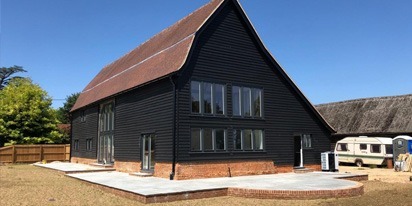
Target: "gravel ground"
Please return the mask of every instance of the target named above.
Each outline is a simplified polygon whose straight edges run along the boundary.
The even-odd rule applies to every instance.
[[[119,205],[123,206],[134,205],[145,205],[138,202],[108,193],[90,185],[63,175],[55,171],[36,167],[29,165],[4,165],[0,167],[0,206],[17,205],[79,205]],[[356,173],[370,173],[369,181],[363,181],[365,188],[365,194],[359,197],[345,198],[335,198],[312,200],[288,200],[241,198],[233,197],[222,197],[154,204],[152,205],[173,205],[178,206],[185,205],[189,206],[196,205],[208,206],[217,205],[228,205],[232,206],[239,205],[285,205],[289,206],[293,205],[312,206],[334,205],[353,206],[355,205],[364,206],[368,205],[379,206],[395,205],[400,206],[410,206],[412,201],[412,184],[408,178],[411,174],[399,172],[395,172],[389,169],[375,169],[351,167],[340,167],[341,171]]]
[[[378,168],[361,167],[351,166],[339,166],[339,172],[344,172],[356,174],[368,174],[369,176],[369,180],[374,180],[391,183],[411,183],[410,178],[412,174],[411,172],[395,172],[394,169]]]

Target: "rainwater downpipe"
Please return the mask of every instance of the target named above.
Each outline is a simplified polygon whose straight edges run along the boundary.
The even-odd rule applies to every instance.
[[[173,86],[173,135],[172,139],[173,143],[172,150],[172,170],[170,174],[170,180],[174,180],[176,163],[176,85],[172,78],[172,76],[170,76],[169,79]]]

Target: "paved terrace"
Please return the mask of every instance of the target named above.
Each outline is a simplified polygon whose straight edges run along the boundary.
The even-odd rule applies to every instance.
[[[343,173],[319,172],[314,172],[301,174],[289,173],[266,175],[214,178],[172,181],[167,179],[152,177],[138,177],[124,173],[113,171],[100,171],[99,173],[89,172],[94,170],[91,166],[71,163],[51,163],[49,164],[34,164],[38,166],[58,170],[63,172],[78,171],[83,167],[88,171],[80,173],[71,173],[66,175],[68,176],[97,185],[103,189],[146,203],[173,201],[187,199],[203,198],[228,195],[233,196],[260,198],[299,199],[307,199],[356,196],[363,194],[363,184],[345,179],[360,180],[365,180],[368,176]]]

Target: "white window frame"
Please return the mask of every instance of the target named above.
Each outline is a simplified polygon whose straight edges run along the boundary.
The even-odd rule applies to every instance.
[[[235,85],[233,85],[232,88],[232,116],[240,117],[253,118],[258,118],[260,119],[264,117],[263,106],[263,89],[254,87],[247,87]],[[258,91],[260,95],[259,94],[260,102],[260,115],[255,117],[254,112],[254,104],[252,100],[254,91]],[[249,111],[250,115],[245,115],[245,110],[243,107],[245,103],[244,100],[244,92],[243,94],[244,89],[248,89],[250,91],[248,92],[249,98]],[[235,103],[233,97],[235,89],[235,88],[238,89],[239,94],[238,105],[240,112],[240,116],[239,114],[235,114],[233,110]]]
[[[302,145],[303,149],[311,149],[313,148],[312,139],[313,139],[311,134],[302,134]]]
[[[199,112],[193,112],[192,103],[192,98],[190,98],[191,103],[190,101],[191,113],[193,114],[210,115],[219,116],[223,116],[227,114],[227,106],[226,104],[227,100],[226,95],[227,97],[227,88],[226,84],[215,83],[203,81],[196,81],[194,80],[190,82],[190,97],[192,97],[192,82],[196,82],[199,83]],[[206,84],[210,84],[211,86],[211,113],[205,113],[205,109],[203,99],[204,101],[204,85]],[[216,95],[216,85],[221,85],[223,90],[222,99],[223,103],[222,107],[223,111],[223,114],[218,114],[216,110],[216,101],[215,103]]]
[[[193,139],[192,134],[192,130],[194,129],[198,129],[200,132],[200,144],[199,146],[200,150],[192,150],[191,148],[191,152],[202,152],[206,153],[217,152],[226,152],[227,150],[227,129],[221,128],[199,128],[195,127],[197,128],[191,128],[191,142]],[[205,150],[204,143],[204,130],[206,129],[211,129],[212,131],[212,149],[210,150]],[[216,149],[216,130],[223,130],[224,132],[224,149]]]
[[[86,151],[92,151],[93,139],[92,138],[88,138],[87,140],[86,138]]]
[[[264,140],[265,142],[265,134],[263,129],[234,129],[233,134],[233,146],[235,151],[264,151],[265,149],[265,145]],[[247,150],[244,148],[245,136],[244,130],[250,130],[251,132],[251,149],[247,149]],[[256,138],[255,135],[255,131],[261,131],[261,141],[262,149],[259,149],[255,148],[255,142]],[[241,136],[241,147],[240,149],[236,148],[236,135],[234,135],[238,132],[240,132]]]

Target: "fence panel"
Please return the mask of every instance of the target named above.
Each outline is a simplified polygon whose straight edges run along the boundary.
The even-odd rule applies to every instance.
[[[70,147],[69,143],[64,145],[16,145],[0,148],[0,162],[9,163],[27,163],[43,161],[44,160],[49,162],[52,161],[68,161],[70,157]]]

